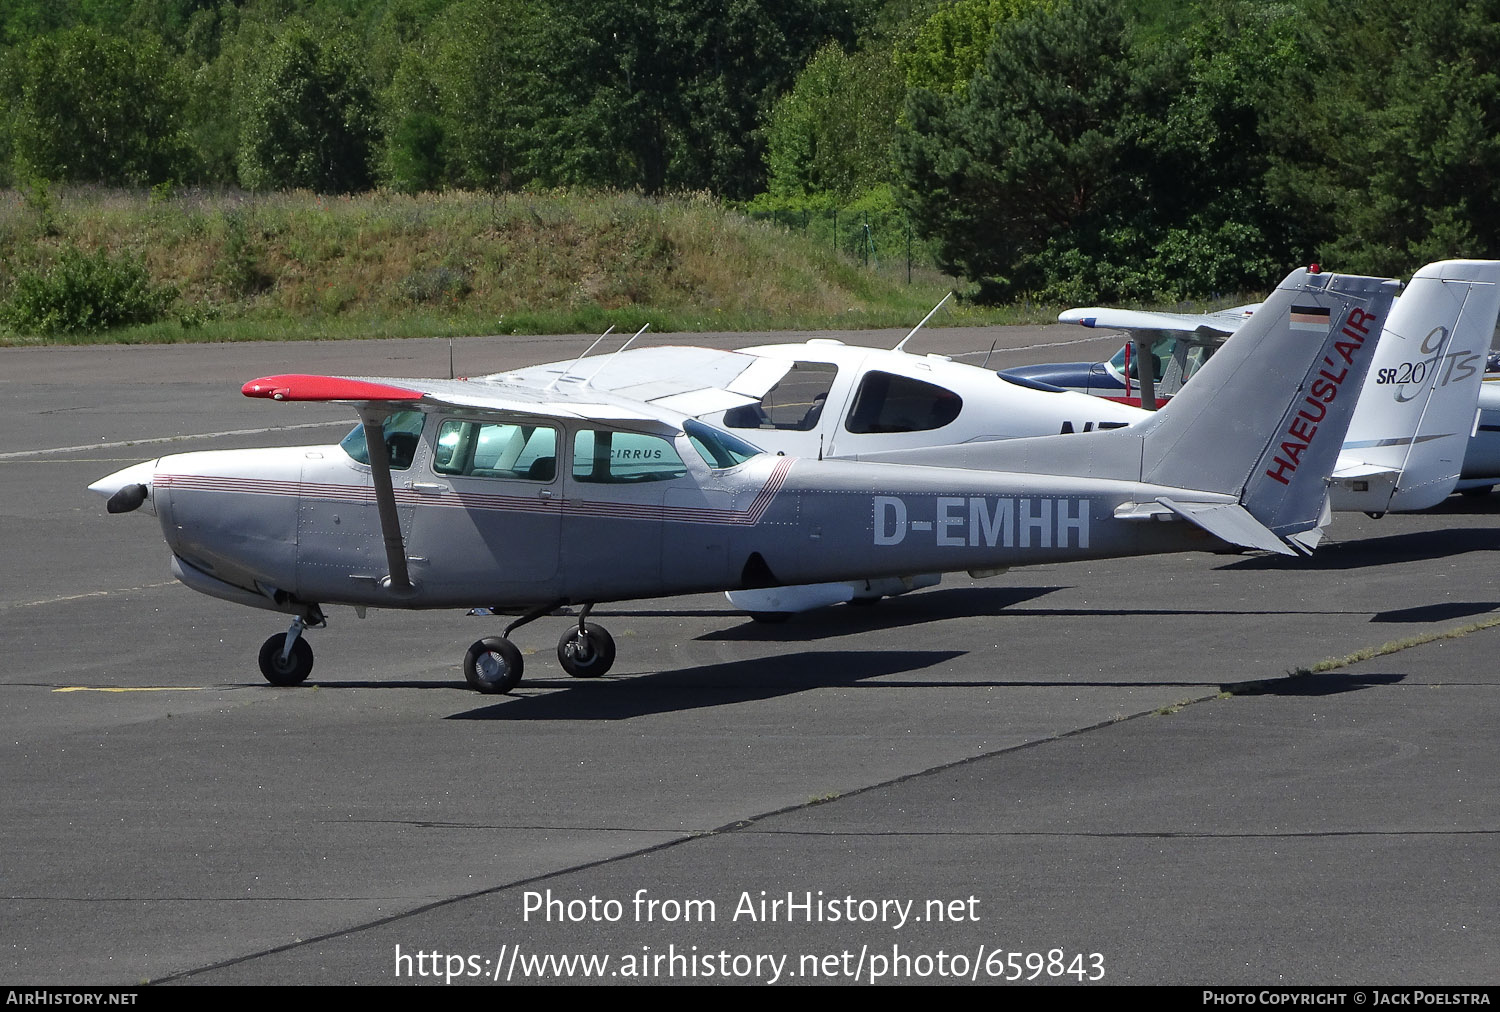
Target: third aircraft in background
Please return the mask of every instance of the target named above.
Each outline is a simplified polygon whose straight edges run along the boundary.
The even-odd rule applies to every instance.
[[[1201,315],[1104,308],[1071,309],[1059,315],[1060,322],[1127,332],[1132,339],[1107,361],[1039,364],[1005,370],[1004,375],[1092,395],[1125,405],[1166,403],[1203,361],[1259,307],[1250,305]],[[1470,369],[1486,360],[1491,340],[1479,325],[1472,336],[1483,343],[1468,343],[1456,336],[1448,348],[1439,350],[1436,330],[1428,333],[1422,345],[1398,358],[1387,345],[1387,361],[1378,364],[1367,382],[1374,388],[1386,387],[1398,399],[1413,388],[1449,381],[1460,371],[1465,382],[1475,379]],[[1479,386],[1456,489],[1471,495],[1487,495],[1500,481],[1500,373],[1491,371]],[[1470,268],[1490,261],[1455,261],[1450,264],[1463,272],[1450,277],[1478,277]],[[1397,502],[1390,509],[1405,510],[1424,508]],[[1360,423],[1358,419],[1349,439],[1356,440]],[[1439,264],[1418,273],[1421,278]]]

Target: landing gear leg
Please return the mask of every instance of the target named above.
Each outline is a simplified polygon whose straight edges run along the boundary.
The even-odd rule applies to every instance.
[[[582,609],[577,627],[566,631],[558,642],[557,652],[560,664],[569,675],[578,678],[592,678],[601,676],[609,670],[614,661],[616,653],[615,644],[609,633],[603,628],[585,621],[593,606],[592,602]]]
[[[259,654],[259,664],[262,674],[271,684],[279,686],[291,686],[299,684],[307,678],[313,666],[313,651],[301,634],[309,625],[303,616],[297,615],[287,633],[271,636],[263,645]]]

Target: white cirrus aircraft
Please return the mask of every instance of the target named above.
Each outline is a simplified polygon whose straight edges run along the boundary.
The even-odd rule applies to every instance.
[[[534,381],[588,386],[657,399],[779,454],[873,460],[897,450],[911,463],[929,462],[936,447],[980,444],[999,439],[1122,427],[1151,418],[1151,413],[1089,386],[1102,370],[1097,365],[1035,366],[996,372],[937,356],[912,355],[903,350],[922,323],[892,350],[824,340],[752,347],[734,353],[669,346],[622,351],[605,362],[543,364],[521,373]],[[1418,270],[1393,310],[1330,486],[1331,509],[1375,514],[1431,508],[1460,486],[1460,461],[1468,474],[1479,437],[1494,441],[1500,458],[1500,432],[1489,436],[1482,423],[1471,438],[1485,357],[1500,309],[1500,261],[1444,261]],[[1063,321],[1152,330],[1136,339],[1148,351],[1131,356],[1129,344],[1116,359],[1144,363],[1145,389],[1129,400],[1152,400],[1153,372],[1169,396],[1259,307],[1247,306],[1203,316],[1095,309],[1064,312]],[[937,573],[732,591],[728,599],[760,621],[780,621],[797,612],[842,602],[867,603],[941,582]],[[1316,311],[1294,318],[1294,325],[1317,331],[1322,321]],[[1073,370],[1073,389],[1064,392],[1051,384],[1068,379],[1057,370]],[[1295,442],[1282,459],[1295,463]]]

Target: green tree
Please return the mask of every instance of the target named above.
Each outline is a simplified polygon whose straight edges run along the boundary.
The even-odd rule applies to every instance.
[[[252,190],[306,188],[325,193],[347,192],[368,188],[372,181],[372,159],[375,136],[375,115],[373,98],[360,64],[354,38],[347,32],[328,34],[299,19],[289,23],[246,84],[240,106],[239,176],[242,184]]]
[[[765,188],[763,122],[774,100],[790,85],[796,73],[822,44],[830,40],[851,44],[868,5],[846,5],[833,0],[727,0],[641,0],[637,3],[599,4],[590,0],[558,0],[559,5],[575,10],[582,37],[594,42],[582,51],[578,71],[587,96],[570,121],[572,130],[605,156],[596,163],[614,174],[615,185],[638,185],[652,194],[669,188],[708,189],[728,198],[745,199]]]
[[[909,92],[906,129],[896,148],[906,205],[919,231],[934,240],[942,265],[979,283],[986,299],[1031,292],[1070,298],[1093,293],[1103,297],[1137,296],[1146,283],[1140,276],[1120,274],[1120,264],[1140,264],[1150,252],[1152,223],[1180,217],[1173,180],[1163,177],[1155,146],[1183,72],[1180,53],[1139,51],[1123,18],[1102,0],[1074,0],[1051,9],[1033,8],[999,24],[982,71],[964,94],[945,95],[921,88]]]
[[[890,179],[890,151],[904,89],[889,48],[874,48],[849,55],[835,42],[820,49],[798,77],[792,89],[774,104],[766,130],[769,193],[779,196],[829,196],[840,203]]]
[[[963,93],[969,81],[981,68],[997,25],[1023,10],[1050,4],[1053,0],[957,0],[939,7],[917,27],[909,48],[902,51],[899,61],[907,86],[947,93]]]
[[[1283,100],[1272,114],[1277,145],[1268,174],[1272,195],[1296,210],[1304,224],[1305,239],[1321,259],[1346,270],[1402,275],[1430,259],[1458,256],[1492,257],[1500,247],[1500,77],[1493,60],[1500,37],[1500,0],[1461,0],[1441,5],[1405,5],[1386,0],[1363,0],[1336,7],[1314,0],[1307,14],[1309,66],[1298,83],[1303,101]]]
[[[415,46],[407,51],[382,99],[385,127],[381,157],[381,178],[386,184],[401,192],[419,192],[439,189],[446,180],[443,121],[440,91],[432,79],[430,57],[422,48]]]
[[[11,117],[13,155],[19,177],[36,176],[54,179],[140,185],[183,176],[189,165],[189,149],[181,115],[185,97],[181,78],[164,47],[149,34],[120,38],[86,26],[40,36],[16,54],[11,72],[14,99]]]
[[[550,11],[526,0],[467,0],[450,8],[427,35],[435,41],[431,85],[436,88],[438,107],[433,109],[417,75],[404,63],[408,73],[400,82],[409,103],[395,129],[413,164],[445,154],[448,180],[462,186],[506,190],[537,180],[551,182],[553,144],[561,133],[559,123],[567,107],[568,75],[555,69],[570,65],[573,26],[565,11]]]

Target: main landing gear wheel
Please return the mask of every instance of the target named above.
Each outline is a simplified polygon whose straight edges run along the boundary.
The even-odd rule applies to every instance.
[[[471,688],[483,694],[506,694],[520,682],[523,671],[523,661],[520,652],[509,640],[502,637],[489,637],[475,642],[466,653],[463,666],[466,679]]]
[[[594,678],[605,674],[613,664],[616,654],[615,644],[610,634],[601,627],[588,622],[565,632],[558,642],[557,653],[560,664],[569,675],[578,678]]]
[[[306,641],[299,637],[293,644],[289,655],[283,658],[287,633],[273,635],[263,645],[259,654],[260,671],[271,684],[279,686],[291,686],[299,684],[307,678],[313,666],[313,651]]]
[[[1491,485],[1487,485],[1461,490],[1461,494],[1467,497],[1474,498],[1481,498],[1490,495],[1495,486]]]

